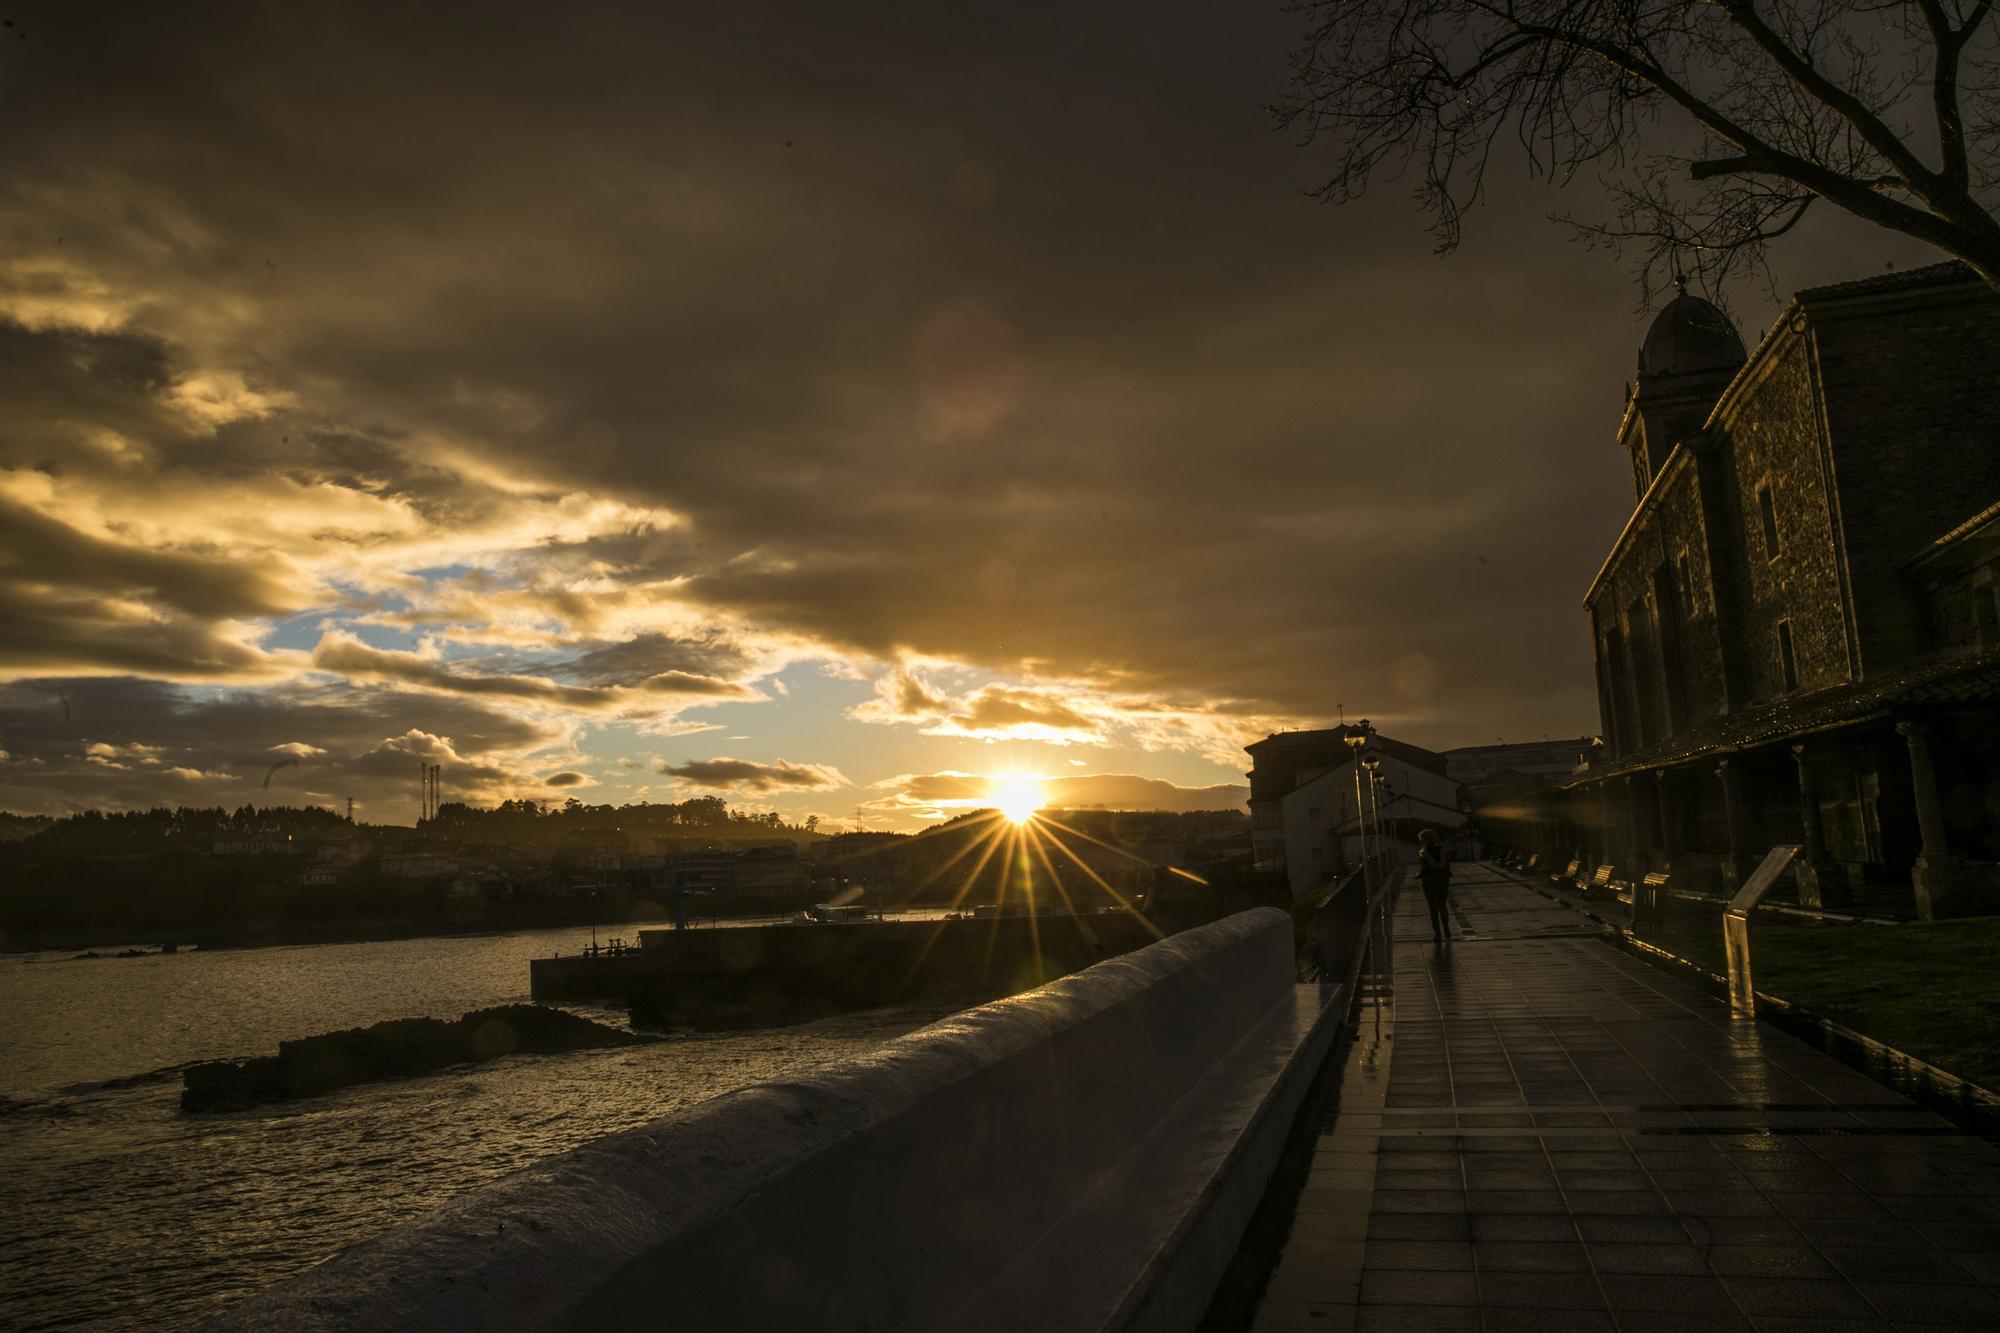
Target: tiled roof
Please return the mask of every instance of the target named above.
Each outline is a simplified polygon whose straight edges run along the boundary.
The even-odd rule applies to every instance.
[[[1748,750],[1927,706],[2000,701],[2000,651],[1987,651],[1923,663],[1872,681],[1834,687],[1719,718],[1649,748],[1594,769],[1572,786],[1605,778],[1674,767],[1698,758]]]
[[[1959,260],[1952,260],[1915,269],[1893,272],[1801,290],[1797,294],[1797,299],[1803,302],[1893,291],[1923,286],[1975,280],[1978,276],[1971,266]]]

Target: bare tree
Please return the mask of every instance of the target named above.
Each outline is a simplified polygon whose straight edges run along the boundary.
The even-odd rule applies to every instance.
[[[1991,0],[1418,0],[1298,0],[1310,24],[1294,57],[1294,86],[1273,114],[1305,142],[1330,141],[1334,165],[1317,196],[1332,203],[1355,199],[1372,180],[1414,172],[1441,251],[1457,245],[1465,212],[1478,201],[1497,148],[1516,139],[1532,169],[1565,184],[1583,172],[1598,174],[1617,203],[1614,219],[1571,223],[1590,241],[1639,250],[1641,284],[1648,295],[1681,267],[1714,288],[1742,265],[1763,269],[1766,245],[1789,232],[1814,205],[1831,207],[1957,255],[2000,288],[2000,224],[1989,204],[2000,176],[2000,49]]]

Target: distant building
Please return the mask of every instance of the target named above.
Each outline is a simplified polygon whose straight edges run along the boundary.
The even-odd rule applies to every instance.
[[[668,886],[690,891],[778,898],[804,895],[809,887],[808,869],[795,844],[787,842],[733,850],[684,851],[668,857],[664,872]]]
[[[1647,335],[1619,431],[1635,488],[1636,508],[1586,594],[1606,750],[1588,773],[1527,815],[1526,836],[1554,859],[1579,854],[1630,875],[1671,867],[1676,878],[1732,889],[1774,843],[1802,844],[1801,899],[1843,904],[1855,890],[1913,894],[1922,916],[2000,908],[2000,429],[2000,298],[1966,267],[1955,263],[1799,292],[1750,353],[1718,309],[1685,293],[1666,306]]]
[[[382,873],[388,877],[413,880],[440,878],[456,875],[460,865],[454,858],[433,852],[423,851],[383,857],[380,863]]]
[[[212,846],[213,854],[219,856],[270,856],[303,854],[305,847],[287,836],[266,836],[218,840]]]
[[[1363,741],[1363,755],[1380,761],[1379,773],[1385,783],[1380,799],[1380,821],[1395,851],[1406,855],[1419,827],[1457,829],[1465,823],[1457,784],[1448,776],[1445,756],[1380,735],[1360,725],[1279,733],[1246,747],[1253,761],[1250,773],[1253,865],[1259,870],[1284,872],[1295,898],[1304,896],[1359,862],[1364,820],[1373,820],[1376,801],[1365,781],[1361,793],[1366,815],[1357,819],[1356,754],[1349,737]]]
[[[331,864],[321,863],[310,866],[296,878],[301,887],[329,887],[337,884],[339,877],[337,869]]]

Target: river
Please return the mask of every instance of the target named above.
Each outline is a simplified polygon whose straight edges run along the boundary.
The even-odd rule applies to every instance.
[[[550,1056],[513,1056],[474,1067],[227,1115],[179,1114],[180,1068],[194,1061],[274,1053],[278,1041],[418,1014],[449,1018],[486,1005],[527,1000],[528,958],[575,950],[588,936],[575,927],[497,935],[77,959],[66,953],[0,955],[0,1212],[16,1235],[0,1248],[0,1328],[183,1328],[238,1298],[459,1193],[534,1161],[737,1087],[785,1076],[860,1053],[951,1011],[944,1002],[856,1014],[783,1029],[679,1037],[656,1045]],[[622,1011],[565,1006],[602,1021],[623,1024]]]

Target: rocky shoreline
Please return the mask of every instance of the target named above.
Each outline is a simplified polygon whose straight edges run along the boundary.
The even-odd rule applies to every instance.
[[[430,1018],[402,1019],[280,1043],[277,1056],[194,1064],[183,1071],[182,1112],[239,1111],[265,1103],[317,1095],[347,1086],[426,1074],[452,1066],[490,1060],[517,1053],[545,1054],[639,1044],[655,1040],[545,1006],[517,1004],[475,1010],[453,1021]]]

